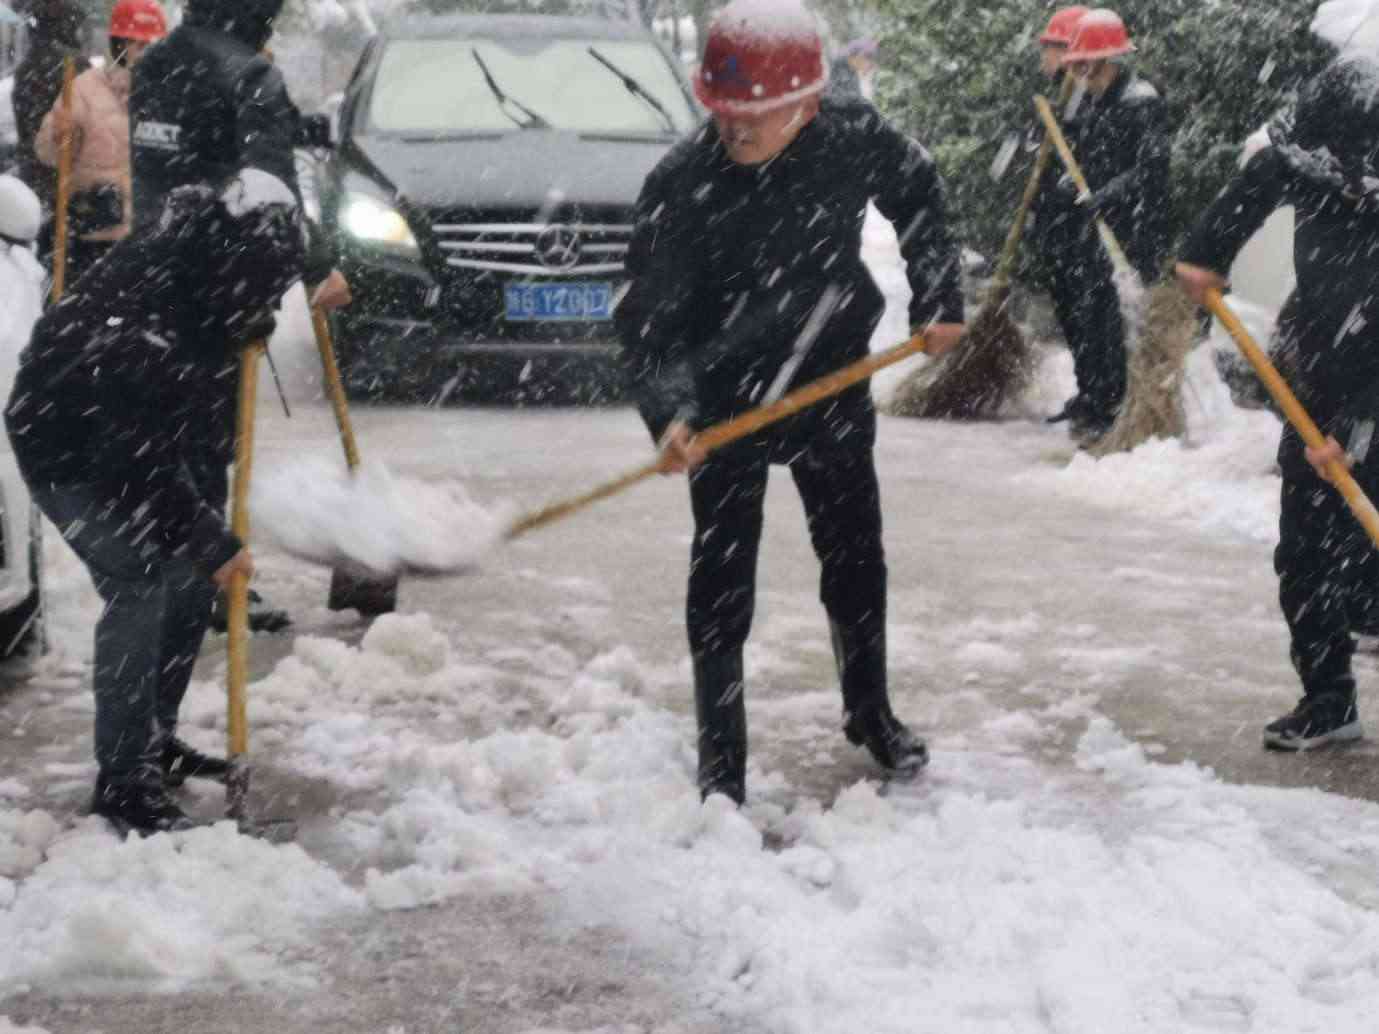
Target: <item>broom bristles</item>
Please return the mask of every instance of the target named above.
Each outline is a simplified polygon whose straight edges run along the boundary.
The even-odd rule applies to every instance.
[[[884,410],[893,415],[923,419],[977,420],[995,417],[1007,402],[1019,396],[1027,388],[1035,362],[1028,342],[1008,314],[1005,294],[990,300],[973,321],[954,351],[912,373],[896,389]]]
[[[1140,338],[1129,359],[1125,400],[1112,428],[1088,450],[1097,457],[1133,449],[1153,437],[1182,437],[1186,424],[1182,395],[1186,358],[1196,343],[1198,335],[1197,308],[1173,280],[1163,280],[1149,292]]]

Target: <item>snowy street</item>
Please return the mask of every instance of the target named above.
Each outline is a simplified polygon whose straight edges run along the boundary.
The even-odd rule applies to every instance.
[[[193,1004],[203,1028],[302,1031],[958,1031],[1366,1030],[1379,992],[1379,932],[1371,875],[1379,858],[1379,807],[1370,744],[1291,758],[1259,749],[1260,724],[1292,704],[1294,688],[1267,555],[1269,418],[1245,420],[1263,440],[1195,489],[1220,505],[1191,519],[1156,505],[1152,476],[1176,467],[1192,480],[1191,457],[1137,456],[1139,476],[1118,483],[1109,462],[1069,468],[1063,434],[1027,423],[967,427],[884,420],[878,454],[888,522],[893,690],[897,710],[930,735],[935,760],[918,785],[879,797],[868,760],[837,733],[839,705],[804,525],[787,478],[771,484],[757,626],[749,648],[750,804],[742,814],[698,805],[681,609],[689,527],[683,484],[661,480],[513,545],[468,578],[404,583],[401,615],[362,627],[324,609],[326,574],[268,555],[258,584],[298,617],[297,638],[256,637],[251,711],[258,800],[304,820],[299,847],[269,847],[218,828],[119,845],[97,819],[72,820],[89,791],[89,692],[70,668],[4,696],[0,822],[1,1014],[55,1032],[167,1030]],[[623,469],[644,456],[645,435],[631,411],[361,411],[365,446],[408,474],[456,477],[484,504],[530,505]],[[299,409],[291,425],[264,405],[262,468],[336,445],[327,409]],[[221,645],[208,653],[183,715],[200,746],[223,742]],[[215,787],[193,802],[208,817],[223,807]]]

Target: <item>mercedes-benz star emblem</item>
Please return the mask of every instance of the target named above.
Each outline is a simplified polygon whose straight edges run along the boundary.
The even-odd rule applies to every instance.
[[[536,241],[535,248],[537,256],[542,263],[549,268],[567,270],[572,268],[578,263],[580,256],[580,239],[577,233],[569,227],[561,225],[552,225],[542,231]]]

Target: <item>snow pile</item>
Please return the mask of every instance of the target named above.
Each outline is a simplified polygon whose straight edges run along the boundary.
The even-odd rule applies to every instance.
[[[51,1034],[47,1030],[36,1026],[18,1026],[13,1023],[4,1016],[0,1014],[0,1034]]]
[[[1326,0],[1319,7],[1311,26],[1312,33],[1335,46],[1344,53],[1374,53],[1379,50],[1379,3],[1374,0]]]
[[[285,982],[300,978],[274,957],[282,948],[303,940],[314,923],[358,909],[361,899],[331,870],[295,846],[273,846],[239,834],[231,822],[176,835],[118,841],[99,819],[87,819],[60,836],[56,821],[38,822],[44,858],[0,904],[0,986],[31,981],[74,989],[124,981],[142,987],[175,987],[207,981]]]
[[[1185,403],[1189,414],[1189,439],[1154,439],[1127,453],[1116,453],[1098,460],[1083,452],[1075,452],[1065,470],[1033,470],[1019,478],[1061,497],[1081,500],[1105,507],[1189,523],[1211,532],[1222,532],[1260,542],[1272,542],[1277,536],[1279,481],[1274,462],[1281,423],[1269,412],[1237,409],[1216,372],[1211,344],[1197,349],[1189,358]]]
[[[325,565],[344,565],[380,574],[412,572],[452,573],[473,569],[499,543],[504,526],[503,513],[478,506],[458,482],[435,482],[397,475],[381,462],[367,461],[353,474],[342,463],[321,458],[307,458],[259,475],[251,505],[256,530],[265,534],[273,544],[294,555]]]

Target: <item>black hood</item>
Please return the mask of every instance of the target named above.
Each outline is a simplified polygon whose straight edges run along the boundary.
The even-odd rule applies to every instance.
[[[17,12],[28,16],[41,38],[45,36],[55,38],[60,44],[70,47],[79,45],[81,32],[86,16],[73,0],[28,0],[15,7]]]
[[[1290,142],[1306,152],[1328,151],[1347,180],[1354,182],[1376,176],[1376,155],[1379,151],[1379,62],[1366,55],[1348,55],[1335,62],[1304,87],[1299,96]]]
[[[284,6],[284,0],[189,0],[185,16],[186,24],[225,31],[256,50],[262,50],[272,35],[274,22]]]

